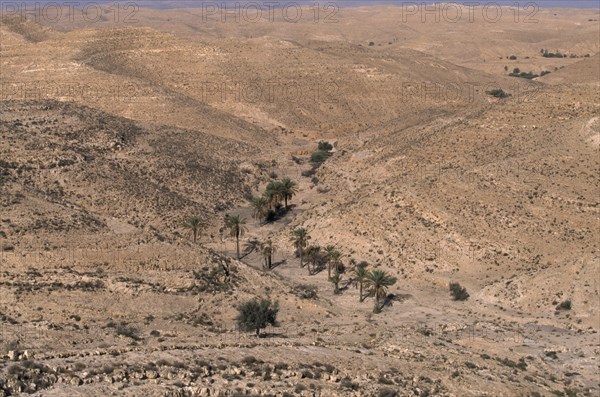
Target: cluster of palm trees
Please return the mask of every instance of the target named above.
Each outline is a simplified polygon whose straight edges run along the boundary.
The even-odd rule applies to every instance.
[[[299,227],[291,231],[290,240],[300,260],[300,266],[307,268],[309,275],[316,274],[326,266],[328,271],[328,279],[334,286],[334,294],[341,293],[340,284],[343,279],[344,266],[341,260],[343,255],[331,244],[322,249],[319,245],[309,245],[311,238],[306,228]],[[350,281],[359,291],[359,302],[363,302],[368,297],[374,297],[374,312],[380,312],[382,308],[382,302],[387,296],[389,287],[395,284],[397,279],[384,271],[378,270],[368,271],[368,263],[363,261],[357,264],[351,258],[350,263],[353,267],[352,277]],[[275,215],[283,207],[287,211],[289,202],[297,192],[296,183],[285,177],[280,181],[270,181],[262,196],[252,198],[253,217],[259,220],[267,220],[271,215]],[[226,215],[224,220],[225,228],[229,230],[230,236],[236,239],[236,256],[239,261],[241,257],[240,250],[240,240],[247,230],[246,219],[238,215]],[[264,260],[264,268],[270,270],[273,266],[272,258],[276,250],[271,238],[259,244],[258,248]],[[188,231],[194,242],[196,242],[201,226],[201,220],[196,217],[190,217],[182,224]]]
[[[272,181],[267,184],[265,191],[262,196],[252,198],[250,202],[253,212],[253,217],[259,221],[265,221],[275,216],[281,210],[283,201],[283,209],[287,211],[289,208],[288,204],[289,202],[297,192],[297,184],[289,178],[286,177],[279,181]]]
[[[328,272],[328,279],[334,286],[334,293],[337,294],[341,293],[339,285],[343,277],[344,266],[341,260],[342,254],[333,246],[329,245],[322,250],[318,245],[308,245],[311,238],[306,228],[300,227],[292,230],[290,239],[300,259],[300,267],[307,267],[310,275],[318,272],[318,267],[327,264]],[[359,302],[363,302],[367,297],[371,297],[375,298],[373,311],[377,313],[381,311],[382,307],[382,301],[387,297],[389,287],[395,284],[397,279],[386,272],[381,270],[368,271],[368,263],[364,261],[356,264],[352,258],[350,261],[354,266],[353,275],[351,280],[355,287],[359,289]],[[311,271],[311,264],[313,267]]]

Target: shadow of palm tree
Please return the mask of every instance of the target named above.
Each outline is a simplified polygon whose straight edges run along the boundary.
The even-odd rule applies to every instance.
[[[410,294],[388,294],[384,300],[381,307],[383,308],[387,306],[393,306],[394,301],[398,302],[402,302],[407,300],[413,296]]]
[[[272,270],[279,266],[287,263],[287,259],[284,259],[277,262],[272,263],[271,267],[271,271]]]
[[[258,240],[254,239],[247,241],[244,245],[242,255],[241,253],[240,259],[243,259],[249,255],[257,249],[259,245],[260,244]]]

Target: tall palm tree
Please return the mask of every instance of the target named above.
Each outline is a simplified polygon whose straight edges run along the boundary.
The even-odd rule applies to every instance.
[[[297,184],[289,178],[287,177],[281,180],[280,184],[281,194],[283,198],[286,211],[288,208],[288,200],[291,200],[293,197],[297,192]]]
[[[326,250],[328,254],[328,278],[331,278],[331,272],[332,266],[335,270],[335,274],[338,274],[339,266],[339,262],[341,257],[341,253],[331,246],[327,246]]]
[[[274,209],[283,199],[282,187],[281,182],[277,181],[270,181],[267,185],[264,195],[271,209]]]
[[[189,217],[183,224],[183,228],[188,229],[193,238],[193,242],[196,243],[198,234],[201,227],[201,222],[199,218],[197,217]]]
[[[381,299],[386,298],[388,291],[388,287],[395,284],[397,280],[395,277],[390,276],[387,272],[379,270],[374,271],[369,273],[367,279],[367,283],[370,289],[369,294],[375,298],[374,310],[372,312],[377,313],[381,311],[380,303]]]
[[[310,236],[305,228],[300,227],[293,230],[290,241],[294,244],[294,247],[298,250],[300,258],[300,266],[302,267],[304,266],[303,259],[304,255],[304,251],[310,239]]]
[[[363,302],[367,295],[363,295],[363,288],[369,276],[369,272],[367,269],[368,263],[363,261],[363,262],[359,263],[354,272],[354,283],[355,287],[359,288],[359,302]]]
[[[241,236],[243,236],[247,229],[245,225],[247,220],[238,215],[233,216],[227,215],[225,219],[225,225],[230,231],[230,235],[236,238],[236,247],[237,259],[240,260],[240,251],[239,240]]]
[[[324,249],[327,255],[328,271],[328,277],[330,280],[331,276],[331,270],[332,264],[331,257],[332,253],[336,251],[335,247],[332,245],[327,245]]]
[[[265,268],[269,269],[269,271],[272,267],[272,257],[276,250],[271,239],[268,239],[268,240],[262,243],[260,247],[261,254],[262,254],[265,261]]]
[[[313,266],[313,270],[316,269],[318,264],[321,257],[321,247],[317,246],[311,246],[306,250],[307,262],[307,266],[309,275],[310,275],[312,274],[310,266],[311,263]]]
[[[269,203],[265,197],[253,197],[250,201],[253,211],[252,216],[259,221],[266,219],[268,214],[269,208]]]

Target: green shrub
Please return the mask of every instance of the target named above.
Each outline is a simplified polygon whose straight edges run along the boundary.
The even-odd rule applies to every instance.
[[[556,308],[558,310],[571,310],[572,306],[572,303],[570,299],[567,299],[559,304]]]
[[[320,141],[318,144],[318,150],[321,151],[330,151],[333,149],[333,145],[332,145],[327,141]]]
[[[449,289],[452,296],[455,301],[464,301],[468,299],[470,295],[468,294],[467,290],[458,283],[450,283],[449,285]]]
[[[502,98],[500,99],[506,98],[512,96],[511,94],[504,91],[503,89],[499,88],[497,89],[493,89],[489,91],[486,91],[486,94],[493,96],[497,98]]]
[[[323,151],[319,151],[312,153],[312,154],[310,158],[310,162],[314,164],[320,164],[327,160],[330,156],[331,155],[327,152]]]
[[[252,299],[241,304],[238,308],[239,313],[236,319],[237,323],[241,330],[246,331],[255,331],[257,336],[261,335],[259,330],[265,328],[269,325],[277,325],[276,319],[279,309],[278,302],[272,302],[268,299],[263,299],[259,301],[256,299]]]

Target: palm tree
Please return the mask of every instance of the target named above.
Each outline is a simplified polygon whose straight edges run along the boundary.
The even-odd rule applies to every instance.
[[[369,272],[367,269],[368,263],[363,261],[363,262],[359,263],[354,272],[354,283],[355,287],[359,288],[359,302],[363,302],[367,295],[363,295],[363,288],[369,276]]]
[[[314,265],[312,266],[314,271],[317,267],[317,263],[318,265],[321,255],[321,247],[317,246],[311,246],[306,250],[307,260],[307,266],[309,274],[309,275],[313,274],[311,273],[310,264]]]
[[[280,182],[281,194],[283,198],[286,211],[288,208],[288,200],[291,200],[296,193],[297,193],[297,189],[296,188],[297,184],[289,178],[286,177]]]
[[[394,277],[390,276],[386,271],[377,270],[368,273],[367,282],[370,289],[369,295],[375,297],[375,303],[373,312],[377,313],[381,311],[381,307],[379,305],[380,300],[386,297],[388,292],[388,287],[396,283],[397,279]]]
[[[254,197],[250,200],[253,212],[252,216],[256,219],[260,221],[267,218],[268,212],[269,203],[265,197]]]
[[[335,274],[334,276],[330,278],[330,282],[334,284],[334,294],[338,294],[340,293],[339,286],[340,281],[341,283],[342,276],[339,274]]]
[[[275,181],[270,181],[267,186],[264,195],[268,203],[270,208],[273,209],[280,203],[283,198],[282,187],[281,182]]]
[[[260,249],[261,252],[265,261],[265,268],[269,269],[270,270],[272,266],[272,257],[276,250],[271,239],[268,239],[267,241],[261,244]]]
[[[303,261],[304,253],[304,249],[307,245],[310,238],[308,231],[304,228],[300,227],[292,230],[292,235],[290,240],[294,245],[294,247],[298,250],[300,258],[300,266],[303,267],[304,265]]]
[[[338,274],[339,266],[339,261],[341,257],[342,256],[340,252],[335,249],[335,247],[331,246],[327,246],[325,250],[326,252],[327,250],[328,258],[328,278],[331,278],[331,268],[333,267],[335,270],[335,274]]]
[[[193,238],[193,242],[196,243],[197,239],[198,233],[201,227],[201,222],[199,218],[197,217],[189,217],[183,224],[184,229],[188,229]]]
[[[236,247],[237,259],[240,260],[240,253],[239,240],[241,236],[243,236],[247,229],[245,226],[246,222],[246,219],[241,217],[238,215],[233,216],[227,215],[225,219],[225,225],[230,231],[231,236],[236,238]]]

